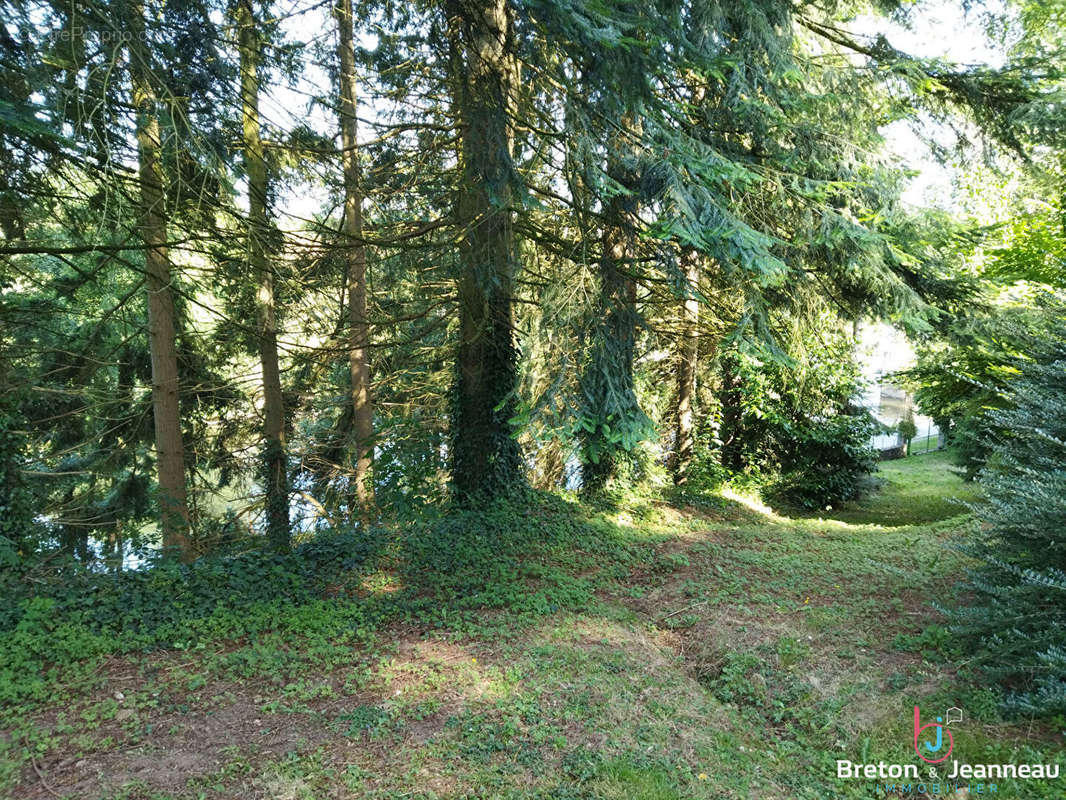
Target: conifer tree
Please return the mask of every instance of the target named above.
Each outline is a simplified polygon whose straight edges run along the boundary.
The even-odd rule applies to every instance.
[[[1066,552],[1060,533],[1066,525],[1066,423],[1061,412],[1061,399],[1066,389],[1066,333],[1061,324],[1063,310],[1060,306],[1051,310],[1057,320],[1047,338],[1031,337],[1025,358],[1016,359],[1017,376],[1005,392],[1008,408],[991,411],[990,458],[978,478],[983,496],[975,508],[982,522],[967,550],[980,559],[980,566],[969,574],[965,587],[973,603],[950,612],[955,631],[974,648],[977,663],[1009,689],[1008,709],[1028,715],[1048,716],[1066,713]]]
[[[460,232],[460,272],[458,278],[459,337],[451,430],[451,472],[455,491],[462,500],[493,498],[512,490],[520,481],[518,447],[511,421],[514,413],[517,376],[517,355],[512,318],[512,297],[516,258],[512,217],[516,191],[512,157],[516,66],[513,53],[513,12],[507,0],[451,0],[447,5],[453,69],[452,82],[457,95],[455,109],[460,132],[460,172],[455,211]]]
[[[145,245],[145,263],[148,300],[148,329],[152,371],[152,400],[155,435],[160,523],[164,551],[187,561],[194,556],[189,530],[189,514],[186,497],[184,451],[181,426],[180,393],[171,271],[167,247],[167,219],[162,169],[160,163],[161,137],[154,90],[151,81],[152,70],[143,21],[144,8],[134,2],[129,9],[129,57],[133,105],[137,114],[136,123],[141,237]]]
[[[335,10],[338,29],[338,56],[339,110],[344,181],[343,244],[347,264],[350,392],[352,407],[351,430],[355,454],[355,467],[351,479],[353,487],[349,507],[365,513],[374,500],[371,471],[373,448],[372,444],[374,411],[370,381],[370,329],[367,313],[366,245],[363,240],[363,197],[359,156],[355,63],[352,0],[339,0]]]
[[[637,238],[640,228],[640,175],[643,146],[639,107],[625,110],[620,117],[608,148],[606,174],[608,185],[603,209],[600,254],[597,265],[598,294],[593,316],[592,343],[582,382],[584,404],[581,434],[584,486],[592,490],[603,489],[633,469],[630,459],[637,443],[649,435],[650,421],[641,409],[635,392],[633,371],[639,314],[637,306],[638,268]]]
[[[262,34],[253,7],[253,0],[238,0],[235,11],[240,55],[240,87],[244,168],[248,184],[247,261],[256,282],[256,319],[263,393],[263,435],[262,476],[264,486],[268,536],[272,546],[280,551],[288,549],[290,540],[289,495],[284,402],[281,385],[277,338],[277,317],[274,270],[268,249],[270,227],[267,210],[268,174],[260,132],[261,127],[259,105]]]

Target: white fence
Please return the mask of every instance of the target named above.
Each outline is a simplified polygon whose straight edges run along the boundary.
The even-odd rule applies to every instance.
[[[911,440],[908,455],[918,455],[941,450],[945,447],[945,437],[935,424],[930,421],[923,425],[919,425],[915,437]],[[882,452],[904,447],[904,440],[899,431],[872,436],[870,441],[871,447]]]

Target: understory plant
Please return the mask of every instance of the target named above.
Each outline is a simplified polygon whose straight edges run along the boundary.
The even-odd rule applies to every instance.
[[[792,446],[785,456],[781,474],[772,487],[773,493],[791,503],[807,509],[821,508],[856,498],[866,489],[868,475],[876,468],[877,458],[870,441],[878,426],[870,414],[860,409],[850,409],[846,412],[807,424],[795,431]]]

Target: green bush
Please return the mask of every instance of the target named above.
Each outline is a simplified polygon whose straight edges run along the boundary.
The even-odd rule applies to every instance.
[[[788,355],[755,345],[738,346],[723,355],[721,363],[723,385],[718,440],[720,458],[734,482],[752,480],[772,499],[807,509],[820,508],[858,496],[865,487],[867,477],[876,467],[876,455],[868,443],[880,426],[868,412],[855,406],[855,400],[861,393],[863,379],[854,357],[854,341],[850,327],[828,314],[818,324],[790,343]]]
[[[864,489],[867,477],[876,469],[877,457],[869,442],[878,425],[867,412],[858,412],[854,414],[841,414],[794,429],[793,444],[784,460],[781,475],[771,486],[770,495],[803,508],[814,509],[856,498]]]
[[[991,427],[999,432],[990,444],[996,448],[978,477],[984,499],[975,507],[980,524],[968,550],[979,558],[982,565],[971,573],[965,589],[976,598],[972,606],[952,611],[953,630],[964,637],[977,654],[977,662],[1008,690],[1006,705],[1015,711],[1042,716],[1066,713],[1066,536],[1066,416],[1062,411],[1062,399],[1066,394],[1066,329],[1060,329],[1057,336],[1032,348],[1028,359],[1018,360],[1019,377],[1010,385],[1007,409],[990,412]]]

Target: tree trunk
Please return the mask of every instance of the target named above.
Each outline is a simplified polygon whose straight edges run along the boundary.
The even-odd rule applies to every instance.
[[[520,480],[520,455],[512,424],[517,375],[511,304],[515,257],[512,224],[513,181],[511,116],[514,108],[515,65],[511,56],[512,43],[511,12],[506,0],[453,0],[448,4],[458,82],[462,178],[457,204],[457,220],[464,235],[461,243],[458,288],[460,327],[456,388],[451,424],[451,470],[454,489],[460,501],[487,500],[513,490]]]
[[[277,343],[276,312],[273,268],[266,248],[269,229],[267,213],[267,173],[260,133],[258,65],[261,53],[261,44],[251,0],[239,0],[236,10],[239,40],[244,165],[248,183],[249,204],[248,219],[248,261],[258,284],[256,308],[263,391],[264,436],[263,475],[266,497],[267,532],[272,546],[279,551],[288,549],[290,542],[289,513],[289,493],[285,447],[285,419]]]
[[[365,513],[373,503],[373,486],[371,481],[373,422],[374,407],[370,391],[369,328],[367,317],[366,251],[362,238],[362,198],[357,133],[357,95],[351,0],[340,0],[335,10],[339,34],[338,54],[339,68],[340,122],[345,192],[343,232],[348,272],[349,355],[351,384],[352,420],[352,435],[355,450],[354,495],[350,504],[351,512],[357,508]]]
[[[696,296],[699,274],[696,257],[692,255],[687,258],[686,279],[686,296],[681,307],[681,324],[678,337],[678,373],[674,468],[674,483],[680,487],[688,482],[688,471],[694,456],[694,436],[693,403],[696,387],[698,343],[699,302]]]
[[[152,376],[152,399],[156,446],[160,521],[164,553],[190,561],[195,555],[190,535],[180,414],[179,383],[171,270],[166,244],[168,235],[164,204],[163,179],[160,161],[160,129],[155,109],[156,97],[149,78],[151,71],[144,34],[143,9],[135,4],[130,13],[131,34],[129,52],[133,104],[137,111],[136,136],[138,148],[140,220],[141,235],[144,242],[148,311],[149,342]]]
[[[599,293],[596,330],[589,362],[583,381],[587,405],[586,415],[594,422],[594,430],[584,435],[583,484],[588,489],[603,489],[620,477],[629,448],[617,437],[624,432],[638,440],[647,422],[636,397],[633,372],[637,320],[635,266],[639,208],[637,162],[640,156],[638,140],[641,134],[641,122],[631,113],[625,113],[620,122],[620,131],[613,145],[607,168],[608,177],[627,190],[609,197],[603,211],[604,224],[599,272]],[[603,431],[606,424],[611,433]]]

